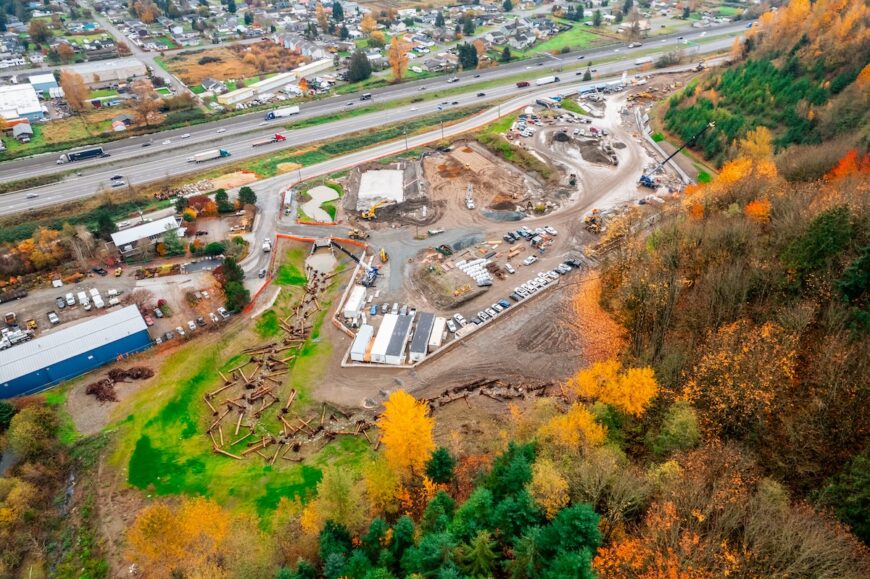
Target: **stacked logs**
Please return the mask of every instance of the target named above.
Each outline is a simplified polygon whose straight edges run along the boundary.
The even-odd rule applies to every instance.
[[[466,400],[472,396],[483,396],[501,402],[520,398],[525,399],[530,396],[539,397],[546,395],[548,389],[556,384],[551,382],[534,385],[515,385],[496,379],[480,379],[469,383],[452,387],[444,390],[441,394],[424,400],[430,408],[434,410],[461,399]]]

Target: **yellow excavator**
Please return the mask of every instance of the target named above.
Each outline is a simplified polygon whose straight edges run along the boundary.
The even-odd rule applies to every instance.
[[[380,259],[382,263],[387,263],[389,259],[389,256],[387,252],[384,248],[381,248],[379,254]]]
[[[368,220],[376,218],[376,209],[388,203],[389,202],[385,200],[383,200],[378,202],[373,205],[365,212],[361,213],[360,218]]]

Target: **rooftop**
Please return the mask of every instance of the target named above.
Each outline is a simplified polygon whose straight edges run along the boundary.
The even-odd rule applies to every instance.
[[[416,328],[411,342],[410,351],[416,353],[426,353],[428,350],[428,343],[435,321],[435,314],[426,312],[419,314]]]
[[[0,357],[0,385],[42,369],[48,365],[72,358],[131,335],[148,329],[136,305],[130,305],[49,333],[31,341],[3,351]]]
[[[118,248],[135,242],[139,240],[161,235],[169,231],[179,230],[179,225],[174,216],[170,216],[155,221],[149,222],[117,232],[112,234],[112,240]]]
[[[41,111],[42,107],[35,90],[33,86],[29,84],[0,86],[0,115],[7,119],[11,119],[31,113]]]
[[[398,356],[403,354],[405,346],[413,319],[411,315],[399,315],[394,327],[393,326],[391,337],[386,352],[386,356]]]

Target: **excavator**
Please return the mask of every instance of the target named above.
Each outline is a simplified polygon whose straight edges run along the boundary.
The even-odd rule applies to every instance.
[[[369,232],[356,228],[350,230],[348,235],[350,239],[366,240],[369,236]]]
[[[387,200],[383,200],[378,202],[373,205],[366,211],[361,213],[360,217],[367,220],[376,219],[376,210],[380,207],[387,204],[388,202]]]
[[[705,132],[709,129],[715,127],[715,121],[712,121],[707,124],[696,134],[670,155],[650,172],[642,175],[639,180],[639,184],[642,186],[654,189],[658,186],[652,176],[664,167],[669,161],[683,150],[683,149],[692,144]]]
[[[389,256],[387,252],[384,248],[381,248],[379,254],[380,259],[382,263],[387,263],[389,260]]]

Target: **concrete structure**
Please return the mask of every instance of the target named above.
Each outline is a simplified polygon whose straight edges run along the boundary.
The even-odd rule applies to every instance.
[[[357,319],[361,314],[365,305],[366,295],[366,288],[361,285],[355,285],[352,289],[344,305],[343,312],[344,319]]]
[[[37,92],[49,91],[58,88],[59,86],[53,74],[49,73],[42,74],[32,75],[29,78],[29,82]]]
[[[399,317],[397,314],[385,314],[371,349],[370,357],[372,362],[379,363],[386,363],[386,353],[392,337],[393,330],[395,327]]]
[[[160,238],[167,234],[174,233],[181,237],[184,233],[173,215],[155,221],[149,222],[117,232],[112,234],[112,240],[122,255],[132,255],[141,249],[141,241],[148,240],[149,244],[154,243]]]
[[[225,105],[233,105],[247,101],[263,94],[273,92],[284,87],[285,85],[298,82],[303,77],[330,69],[334,64],[332,58],[326,58],[304,65],[285,73],[278,74],[243,88],[223,94],[217,97],[219,103]]]
[[[145,323],[136,306],[132,305],[95,317],[89,318],[64,328],[51,331],[36,339],[3,351],[0,357],[0,399],[37,392],[116,360],[120,357],[139,352],[151,346],[151,340]]]
[[[360,328],[351,346],[350,355],[351,361],[360,362],[368,361],[369,353],[369,349],[374,333],[374,327],[368,324],[363,324]]]
[[[33,86],[29,84],[20,84],[16,85],[0,86],[0,116],[7,120],[11,120],[19,118],[23,118],[31,121],[35,121],[43,119],[45,114],[36,92]]]
[[[404,193],[403,170],[371,170],[361,174],[357,200],[357,210],[362,211],[366,210],[376,203],[382,201],[401,203],[404,199]]]
[[[442,344],[446,330],[446,318],[438,316],[440,317],[435,317],[432,330],[430,334],[429,342],[428,344],[430,352],[440,348]]]
[[[418,315],[418,319],[409,350],[409,358],[411,362],[418,362],[424,359],[428,353],[429,349],[429,340],[434,327],[435,319],[435,315],[431,313],[422,313]]]
[[[395,365],[400,365],[404,363],[406,354],[406,350],[414,316],[404,315],[399,315],[391,334],[390,340],[384,358],[386,364]]]
[[[63,67],[61,71],[69,71],[80,75],[88,86],[92,88],[109,86],[114,84],[123,83],[138,78],[144,78],[147,74],[147,68],[141,61],[134,57],[128,57],[109,60],[89,62]]]

